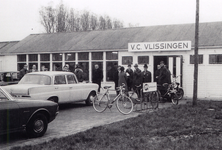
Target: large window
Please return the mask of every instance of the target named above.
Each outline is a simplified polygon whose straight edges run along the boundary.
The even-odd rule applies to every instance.
[[[149,56],[138,56],[138,64],[149,64]]]
[[[50,54],[40,54],[40,61],[50,61]]]
[[[78,63],[80,67],[83,71],[84,75],[84,80],[88,81],[89,79],[89,62],[80,62]]]
[[[17,55],[17,61],[20,62],[26,62],[26,54],[22,54],[24,55]]]
[[[78,60],[89,60],[89,53],[87,52],[80,52],[82,53],[78,53]]]
[[[92,52],[92,60],[103,60],[103,52]]]
[[[29,54],[29,61],[38,61],[38,54]]]
[[[198,64],[203,64],[203,55],[198,55]],[[194,64],[194,55],[190,55],[190,64]]]
[[[125,65],[132,64],[133,62],[133,57],[131,56],[123,56],[122,59],[122,64]]]
[[[75,53],[66,53],[65,56],[65,60],[68,61],[75,61]]]
[[[106,60],[118,60],[118,52],[107,52],[106,55]]]
[[[222,64],[222,54],[218,54],[216,55],[209,55],[209,64]]]
[[[56,53],[52,54],[52,60],[55,61],[62,61],[62,53]]]

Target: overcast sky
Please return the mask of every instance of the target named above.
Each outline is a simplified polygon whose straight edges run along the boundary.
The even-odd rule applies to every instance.
[[[125,27],[127,27],[129,23],[136,24],[140,26],[164,25],[171,24],[195,23],[196,0],[63,0],[63,3],[70,8],[74,8],[76,10],[87,10],[97,14],[98,15],[108,15],[112,18],[116,18],[124,22]],[[40,23],[39,9],[40,11],[41,6],[48,6],[49,3],[53,3],[54,6],[57,6],[62,0],[0,0],[0,41],[19,41],[23,39],[30,34],[42,33],[45,31]],[[222,0],[200,0],[200,22],[209,22],[222,21]]]

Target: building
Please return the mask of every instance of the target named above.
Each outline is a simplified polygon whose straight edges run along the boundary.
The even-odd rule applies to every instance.
[[[40,71],[40,66],[44,65],[49,70],[60,70],[65,64],[69,64],[71,72],[75,69],[75,64],[79,64],[84,71],[88,75],[87,79],[91,81],[94,64],[98,64],[103,70],[104,77],[103,84],[112,84],[109,77],[114,63],[117,63],[125,67],[129,64],[133,64],[138,63],[140,68],[143,69],[144,62],[148,64],[149,68],[153,75],[157,68],[157,64],[163,60],[167,65],[172,74],[177,75],[181,75],[178,80],[184,89],[185,93],[185,97],[190,98],[193,96],[193,85],[194,59],[193,61],[194,50],[195,24],[181,24],[177,25],[165,25],[142,27],[128,28],[112,30],[64,33],[46,34],[36,34],[30,35],[7,50],[7,54],[14,58],[6,58],[11,60],[10,69],[19,70],[26,64],[28,64],[30,68],[34,63]],[[211,23],[200,23],[199,32],[199,69],[198,92],[198,98],[203,99],[220,99],[222,96],[222,79],[220,76],[222,72],[222,22],[213,22]],[[154,82],[154,74],[152,78]]]

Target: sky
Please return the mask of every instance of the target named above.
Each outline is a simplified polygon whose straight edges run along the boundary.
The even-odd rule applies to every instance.
[[[141,26],[166,25],[172,24],[176,24],[195,23],[196,4],[196,0],[63,0],[63,4],[70,9],[73,8],[80,11],[83,10],[87,10],[94,13],[98,15],[107,15],[111,17],[111,18],[115,18],[124,22],[124,26],[127,27],[129,23],[134,24]],[[19,41],[31,34],[37,34],[45,32],[43,27],[40,22],[40,18],[39,11],[42,6],[45,7],[51,4],[55,7],[60,4],[61,0],[0,0],[0,42],[7,41]],[[222,21],[222,0],[200,0],[200,22],[213,22]]]

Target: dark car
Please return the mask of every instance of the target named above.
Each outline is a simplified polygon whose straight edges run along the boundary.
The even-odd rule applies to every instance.
[[[13,132],[23,131],[25,130],[31,138],[32,137],[39,137],[44,135],[47,129],[49,123],[54,120],[58,113],[58,108],[59,110],[58,104],[50,101],[40,100],[39,100],[17,99],[13,98],[10,94],[0,87],[0,118],[1,116],[0,123],[0,134],[7,134]]]
[[[0,72],[0,86],[10,85],[13,84],[17,84],[19,81],[19,72],[17,71],[3,71],[5,72]]]

